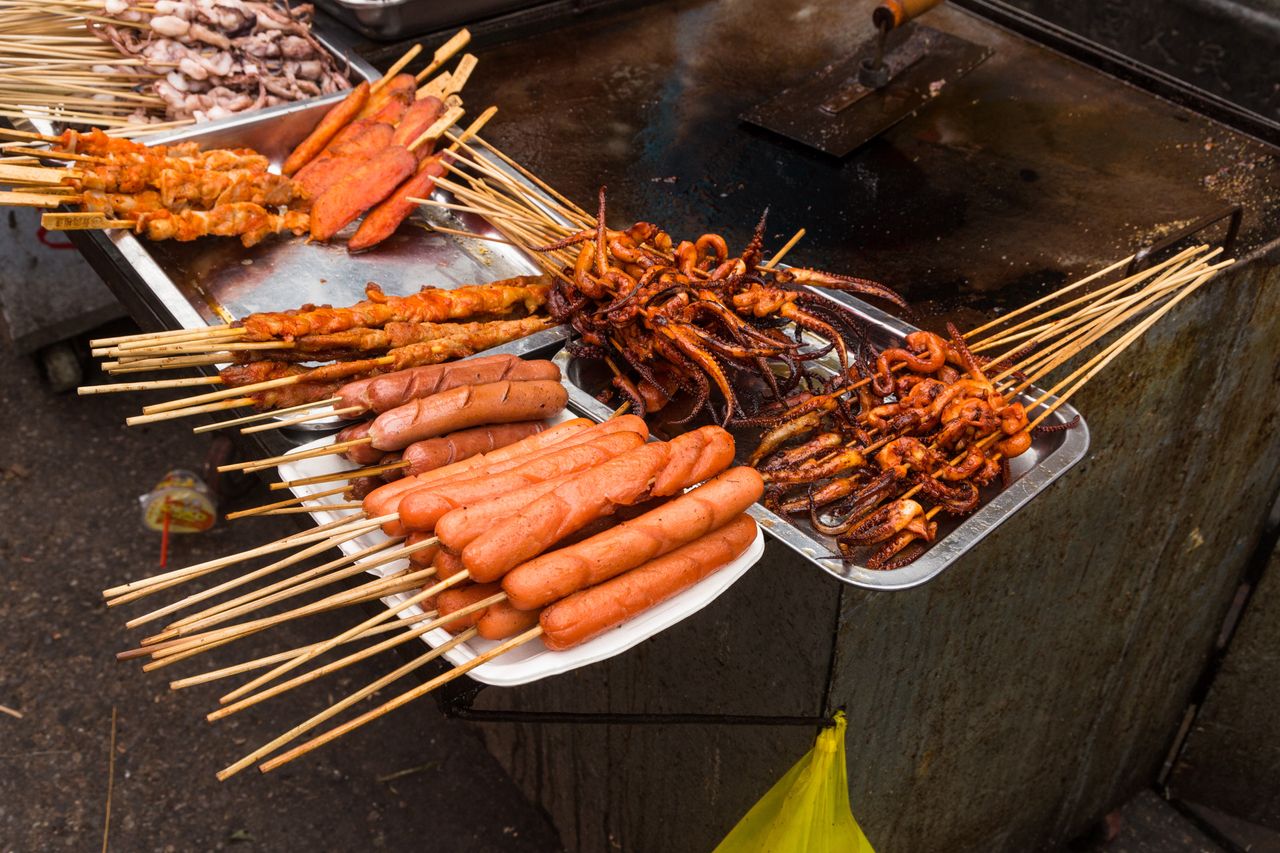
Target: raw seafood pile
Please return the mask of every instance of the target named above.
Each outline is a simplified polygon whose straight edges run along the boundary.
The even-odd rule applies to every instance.
[[[252,0],[158,0],[146,4],[133,0],[104,0],[105,21],[89,21],[89,30],[119,51],[122,58],[141,60],[141,65],[120,66],[104,65],[94,66],[101,73],[144,70],[156,73],[157,79],[140,87],[140,91],[158,96],[165,104],[164,119],[169,121],[192,118],[199,122],[351,88],[349,72],[311,34],[312,4],[280,5]],[[141,124],[150,118],[150,113],[141,107],[131,119]]]

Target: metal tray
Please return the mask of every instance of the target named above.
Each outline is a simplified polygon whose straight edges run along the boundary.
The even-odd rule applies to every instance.
[[[349,256],[344,243],[358,225],[348,226],[331,245],[312,243],[292,236],[272,237],[247,250],[234,238],[206,238],[188,243],[147,241],[127,232],[70,232],[75,236],[88,235],[97,245],[87,247],[86,256],[135,316],[155,318],[151,324],[166,328],[196,328],[231,321],[254,312],[293,309],[305,303],[345,305],[365,299],[365,283],[375,281],[389,294],[406,295],[427,284],[446,288],[544,272],[527,254],[508,244],[427,232],[420,226],[423,219],[481,235],[501,237],[482,217],[432,210],[416,212],[393,236],[372,251]],[[274,171],[336,98],[331,96],[195,126],[155,137],[156,142],[195,141],[206,147],[251,147],[270,158]],[[562,341],[566,333],[559,326],[489,350],[522,355],[543,350]],[[536,192],[524,177],[491,158],[488,162]],[[316,428],[330,428],[331,424],[315,423]]]
[[[543,0],[466,0],[462,2],[443,3],[426,0],[319,0],[319,5],[337,19],[370,38],[388,41],[393,41],[493,16],[524,7],[536,5]]]
[[[1089,444],[1088,428],[1082,416],[1077,428],[1035,436],[1031,449],[1010,462],[1014,481],[1007,488],[991,487],[983,491],[983,503],[976,512],[960,520],[940,513],[937,540],[916,561],[896,570],[870,570],[852,560],[835,557],[834,539],[816,532],[805,517],[782,517],[758,503],[749,511],[765,531],[813,564],[846,583],[865,588],[884,590],[906,589],[930,581],[1084,457]],[[570,392],[570,406],[598,422],[610,416],[612,410],[594,397],[603,386],[600,374],[592,375],[594,367],[561,351],[556,358]],[[872,341],[877,348],[900,345],[906,335],[918,329],[847,294],[816,290],[819,294],[842,302],[866,319]],[[1047,425],[1067,423],[1080,413],[1067,403],[1048,418]],[[744,461],[754,447],[758,432],[734,432],[746,440],[739,442],[739,459]],[[1027,404],[1044,392],[1033,386],[1018,398]],[[654,427],[655,433],[661,433],[660,425]]]

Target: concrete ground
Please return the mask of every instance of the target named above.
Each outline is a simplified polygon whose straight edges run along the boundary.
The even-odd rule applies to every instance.
[[[160,537],[142,527],[136,500],[173,466],[199,467],[210,439],[190,433],[190,424],[164,423],[126,430],[122,420],[140,406],[139,395],[80,396],[48,394],[33,361],[0,348],[0,402],[7,417],[0,449],[0,706],[13,712],[0,713],[0,851],[91,850],[101,846],[110,795],[110,849],[124,851],[286,850],[553,851],[560,847],[553,829],[523,798],[465,725],[444,719],[426,698],[264,778],[252,769],[223,784],[214,779],[215,771],[400,662],[375,658],[211,726],[202,716],[216,706],[219,683],[171,693],[167,680],[325,638],[354,623],[357,613],[337,611],[281,631],[270,631],[161,671],[145,673],[112,657],[141,635],[122,627],[152,599],[108,611],[99,590],[155,571]],[[205,534],[175,539],[171,565],[182,566],[249,547],[293,530],[286,519],[225,523]],[[269,500],[260,486],[236,502],[248,506]],[[113,780],[109,759],[113,710],[117,714]]]

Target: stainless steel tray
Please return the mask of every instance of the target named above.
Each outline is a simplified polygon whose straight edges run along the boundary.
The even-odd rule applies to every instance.
[[[1085,456],[1089,443],[1088,428],[1082,416],[1077,428],[1035,436],[1030,450],[1010,462],[1014,481],[1006,488],[990,487],[983,492],[983,505],[971,515],[958,519],[940,513],[937,539],[919,559],[896,570],[871,570],[853,561],[837,557],[833,538],[815,532],[806,517],[783,517],[757,503],[750,511],[765,531],[810,562],[848,584],[879,590],[905,589],[925,583],[935,577]],[[603,387],[591,366],[561,351],[556,357],[570,393],[570,406],[593,420],[605,420],[612,411],[593,396]],[[872,342],[879,348],[897,345],[916,328],[847,294],[818,291],[847,305],[867,321]],[[1049,418],[1047,425],[1067,423],[1080,413],[1066,403]],[[1044,393],[1033,386],[1019,398],[1026,404]],[[744,461],[756,444],[742,441],[738,457]]]
[[[347,305],[365,298],[365,283],[375,281],[389,294],[408,294],[427,284],[447,288],[543,272],[524,252],[507,244],[426,232],[421,226],[421,217],[480,235],[501,236],[479,216],[416,212],[390,239],[367,253],[348,255],[344,241],[357,226],[353,223],[329,246],[289,236],[269,238],[248,250],[233,238],[205,238],[189,243],[145,241],[126,231],[92,234],[103,243],[95,266],[131,310],[141,302],[164,328],[195,328],[225,322],[256,312],[295,308],[305,303]],[[249,146],[269,157],[276,168],[335,99],[331,97],[284,106],[188,128],[155,138],[157,142],[195,141],[206,147]],[[494,350],[520,354],[540,350],[562,340],[566,332],[556,327]],[[511,178],[536,191],[522,176],[497,162]]]

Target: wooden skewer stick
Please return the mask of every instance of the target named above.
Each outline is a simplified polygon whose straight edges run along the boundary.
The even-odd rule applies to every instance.
[[[984,351],[1000,344],[1019,339],[1017,333],[1044,321],[1054,315],[1067,312],[1083,303],[1089,303],[1084,308],[1071,312],[1073,318],[1105,302],[1119,292],[1135,286],[1145,280],[1208,249],[1204,245],[1188,249],[1161,263],[1148,268],[1134,275],[1057,306],[1012,326],[1001,330],[970,346],[972,352]],[[1058,292],[1075,289],[1073,285]]]
[[[323,539],[341,536],[345,533],[352,533],[351,538],[355,538],[372,528],[342,529],[350,528],[353,522],[351,518],[343,518],[327,524],[318,526],[305,533],[297,534],[271,544],[281,546],[273,551],[311,544]],[[195,577],[203,575],[222,567],[216,566],[196,573],[161,580],[108,600],[107,607],[113,607],[149,596],[156,592],[182,584]]]
[[[301,617],[381,598],[421,587],[421,581],[435,573],[434,568],[417,572],[399,573],[372,581],[350,590],[332,595],[319,601],[279,614],[221,628],[184,638],[172,646],[157,652],[155,658],[165,658],[192,653],[197,654],[222,644],[226,641],[245,637]]]
[[[466,47],[472,38],[468,29],[462,28],[436,50],[430,63],[415,75],[415,82],[421,83],[455,55],[459,51]]]
[[[763,269],[773,269],[794,247],[806,234],[806,229],[800,228],[796,233],[767,263],[763,265]]]
[[[229,630],[215,638],[203,636],[172,641],[172,647],[164,649],[153,655],[153,659],[142,667],[143,671],[152,671],[204,653],[268,629],[289,619],[298,618],[375,600],[413,588],[416,582],[411,579],[406,584],[403,578],[394,577],[379,581],[368,589],[362,588],[333,596],[276,618],[261,620],[241,626],[235,631]]]
[[[270,698],[317,680],[327,675],[386,650],[401,645],[443,625],[481,610],[505,600],[506,594],[498,593],[446,615],[415,626],[397,635],[288,680],[209,713],[206,718],[211,723]]]
[[[246,385],[162,404],[144,407],[143,411],[147,414],[158,413],[183,408],[195,404],[222,399],[239,394],[252,394],[268,389],[287,386],[307,381],[308,373],[303,373]],[[393,364],[396,357],[391,355],[362,362],[371,366],[383,366]]]
[[[536,225],[541,222],[531,216],[511,213],[506,211],[487,210],[472,206],[445,202],[430,198],[409,198],[408,201],[422,205],[428,205],[439,208],[454,211],[476,214],[486,218],[497,216]]]
[[[208,335],[224,333],[231,331],[240,331],[227,324],[216,326],[210,326],[200,330],[185,329],[143,333],[95,339],[90,340],[90,347],[104,347],[157,339],[166,339],[175,340],[196,333]]]
[[[291,350],[296,348],[296,343],[285,341],[247,342],[229,341],[225,339],[213,338],[167,344],[163,343],[145,348],[116,348],[105,351],[101,355],[130,358],[175,356],[218,352],[245,352]]]
[[[233,690],[219,699],[221,704],[227,704],[248,694],[317,656],[370,627],[392,619],[400,613],[469,578],[468,572],[460,572],[412,596],[400,603],[383,611],[323,643],[316,649],[280,665]]]
[[[410,661],[286,732],[229,766],[218,772],[217,779],[224,781],[304,733],[312,729],[368,696],[443,655],[457,646],[475,637],[478,633],[475,628],[469,628],[443,644]]]
[[[267,424],[243,428],[239,431],[243,434],[250,434],[286,428],[330,417],[343,418],[350,415],[356,415],[368,411],[362,406],[351,406],[320,412]]]
[[[410,462],[404,459],[395,462],[347,471],[343,471],[290,481],[273,482],[268,488],[274,491],[337,481],[349,480],[369,476],[374,476],[409,466]]]
[[[227,355],[211,355],[209,356],[193,356],[171,357],[155,359],[145,359],[134,361],[102,362],[100,366],[107,372],[112,374],[139,373],[190,367],[211,366],[226,363],[232,359]]]
[[[428,223],[424,227],[433,232],[458,236],[466,238],[481,240],[515,246],[519,245],[508,239],[486,235],[477,234],[472,232],[440,226],[434,224]],[[422,202],[418,199],[410,199],[410,201],[417,202]]]
[[[543,181],[512,158],[505,154],[482,137],[477,137],[476,141],[495,156],[527,178],[557,201],[575,214],[575,218],[583,225],[590,226],[595,224],[594,216],[575,204]]]
[[[294,760],[422,696],[503,654],[540,637],[544,631],[540,626],[536,626],[459,666],[408,691],[380,706],[330,730],[277,757],[263,763],[260,767],[261,772],[266,773]]]
[[[172,691],[207,683],[262,668],[297,656],[318,643],[299,648],[287,650],[208,672],[172,681],[169,686]],[[402,629],[402,624],[385,624],[376,627],[352,639],[353,642]],[[401,622],[412,624],[436,617],[436,611],[429,611],[422,614],[409,617]]]
[[[216,423],[193,428],[193,432],[200,433],[266,420],[285,414],[302,411],[308,411],[317,407],[328,405],[341,401],[340,397],[337,396],[318,401],[303,403],[288,407],[281,408]]]
[[[75,153],[50,149],[34,149],[23,147],[11,147],[6,149],[12,153],[22,154],[43,159],[62,160],[93,163],[98,164],[112,164],[116,162],[110,158]]]
[[[262,513],[262,515],[270,516],[309,513],[313,513],[321,511],[331,511],[349,509],[359,509],[363,507],[362,502],[344,502],[340,503],[325,504],[322,508],[309,506],[291,507],[287,507]]]
[[[80,213],[44,213],[41,218],[41,226],[52,231],[132,229],[137,223],[133,220],[124,220],[112,218],[100,212],[84,212]]]
[[[91,341],[93,347],[115,347],[122,350],[146,349],[155,348],[188,341],[204,341],[213,339],[242,337],[245,333],[244,329],[227,325],[206,327],[202,329],[184,329],[117,338],[110,338]]]
[[[348,541],[353,540],[367,532],[363,527],[352,531],[342,532],[322,540],[271,564],[190,595],[126,622],[126,627],[131,629],[176,612],[241,586],[328,551]],[[144,639],[143,644],[170,639],[167,631],[155,637]]]
[[[342,494],[347,490],[345,485],[340,487],[300,496],[244,510],[228,513],[224,518],[229,521],[245,517],[265,514],[270,510],[324,497]],[[318,504],[316,508],[322,507],[324,504]]]
[[[322,565],[216,605],[172,623],[163,634],[178,637],[201,631],[246,613],[350,576],[359,574],[409,556],[429,546],[421,545],[395,547],[391,552],[385,549],[399,545],[403,538],[385,540],[351,555],[345,555]],[[377,559],[360,562],[378,554]]]
[[[126,418],[126,425],[133,426],[162,421],[182,418],[198,414],[244,407],[253,405],[256,400],[252,397],[239,397],[234,399],[224,400],[182,409],[170,410],[154,414],[135,416]]]
[[[223,473],[230,471],[255,471],[292,461],[297,461],[329,455],[339,454],[351,448],[366,445],[372,442],[371,436],[358,439],[335,443],[305,451],[299,451],[278,456],[265,458],[246,462],[234,463],[217,467],[218,472]]]
[[[1134,256],[1130,255],[1066,287],[1031,302],[1000,317],[979,326],[965,333],[966,338],[973,336],[1003,324],[1013,318],[1087,284],[1121,268],[1130,262]]]
[[[220,384],[222,380],[216,376],[201,376],[186,378],[137,382],[124,382],[100,385],[81,386],[77,388],[77,395],[90,395],[125,392],[133,392]]]
[[[173,570],[104,590],[103,598],[111,599],[152,587],[171,580],[184,579],[200,575],[246,560],[280,551],[292,546],[319,539],[338,529],[385,523],[398,517],[396,513],[363,522],[343,520],[334,524],[324,525],[301,534],[297,534],[231,555],[214,559],[187,567]]]
[[[75,203],[79,201],[78,197],[46,193],[35,193],[20,191],[0,192],[0,206],[55,208],[67,203]]]
[[[373,83],[370,88],[370,95],[377,93],[407,66],[423,49],[421,44],[414,44],[402,57],[393,64],[381,78]]]

